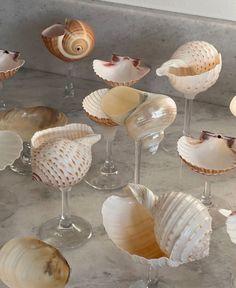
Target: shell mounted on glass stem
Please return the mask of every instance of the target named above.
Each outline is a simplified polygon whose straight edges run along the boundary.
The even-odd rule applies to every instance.
[[[101,105],[101,103],[103,96],[110,90],[105,88],[106,89],[100,89],[95,91],[91,93],[83,99],[82,105],[88,116],[91,120],[99,124],[101,124],[107,126],[116,126],[117,124],[110,119],[103,111]]]
[[[70,273],[70,268],[66,260],[56,248],[40,240],[32,238],[17,238],[9,240],[0,250],[0,280],[10,288],[52,288],[64,288],[69,279]]]
[[[43,106],[34,106],[36,107],[14,108],[7,111],[0,111],[0,130],[11,130],[17,132],[25,142],[30,142],[31,138],[35,132],[48,128],[52,127],[61,126],[65,125],[68,121],[68,120],[64,113],[58,111],[52,108]]]
[[[58,188],[68,188],[75,185],[81,181],[91,166],[92,158],[92,154],[91,149],[92,145],[99,141],[101,137],[99,134],[94,134],[90,126],[83,124],[77,124],[73,123],[62,127],[51,128],[44,130],[35,133],[31,140],[31,161],[32,165],[33,179],[48,185]]]
[[[236,168],[236,149],[235,138],[222,136],[222,135],[211,133],[212,132],[203,131],[199,139],[183,136],[179,139],[177,144],[177,148],[179,155],[184,162],[194,171],[202,174],[209,175],[217,175],[225,173],[230,170]]]
[[[15,75],[16,72],[24,65],[25,61],[26,60],[20,59],[19,60],[20,54],[19,52],[13,52],[6,50],[0,50],[0,81],[5,80]]]
[[[206,90],[215,84],[219,76],[222,66],[222,62],[221,55],[214,46],[206,42],[202,41],[191,41],[193,42],[188,42],[179,47],[172,56],[170,60],[166,62],[160,67],[156,70],[157,76],[167,76],[172,86],[178,91],[184,94],[186,98],[193,99],[197,94]]]
[[[209,255],[209,248],[211,229],[211,217],[206,207],[197,199],[190,195],[178,192],[165,193],[158,197],[153,192],[142,185],[129,184],[125,189],[126,194],[121,197],[115,195],[108,198],[104,203],[102,209],[103,223],[110,239],[121,249],[131,255],[134,260],[143,263],[148,263],[153,266],[161,266],[165,265],[174,266],[201,259]]]
[[[113,54],[110,61],[94,60],[93,63],[93,68],[96,75],[105,81],[108,85],[113,87],[118,86],[131,86],[137,82],[147,74],[150,72],[150,68],[146,66],[142,66],[140,59],[132,58],[125,56],[121,56]]]
[[[41,35],[45,45],[50,52],[55,56],[60,59],[67,62],[77,61],[87,56],[93,49],[95,45],[95,35],[91,27],[86,23],[84,21],[72,19],[66,19],[64,25],[60,24],[55,24],[49,27],[42,31]]]

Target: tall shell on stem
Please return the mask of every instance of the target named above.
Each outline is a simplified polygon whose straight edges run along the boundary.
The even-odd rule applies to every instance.
[[[10,288],[52,288],[64,288],[69,279],[70,273],[70,268],[66,260],[57,249],[37,239],[29,238],[17,238],[9,241],[0,249],[0,279]]]

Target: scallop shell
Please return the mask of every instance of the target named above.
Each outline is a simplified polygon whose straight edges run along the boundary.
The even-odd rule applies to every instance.
[[[0,111],[0,130],[9,130],[16,131],[21,137],[25,142],[29,142],[33,134],[38,131],[44,129],[51,127],[61,126],[65,125],[68,121],[67,117],[62,113],[52,108],[41,106],[34,107],[20,108],[16,108],[6,111]]]
[[[19,158],[21,153],[23,149],[23,142],[20,136],[16,133],[12,131],[0,131],[0,149],[1,153],[0,162],[0,171],[4,170],[7,166],[13,164],[15,160]]]
[[[109,90],[109,89],[104,88],[106,89],[100,89],[93,92],[84,98],[82,105],[88,116],[91,120],[99,124],[101,124],[107,126],[116,126],[117,124],[110,119],[103,111],[101,107],[101,101],[103,97]]]
[[[222,67],[222,63],[221,54],[218,53],[214,46],[206,42],[202,41],[191,41],[193,42],[188,42],[178,48],[169,61],[165,62],[161,67],[156,70],[157,76],[167,76],[172,86],[178,91],[184,94],[186,98],[193,99],[197,94],[206,90],[215,84],[219,76]]]
[[[236,117],[236,96],[234,96],[230,103],[230,107],[229,105],[231,113]]]
[[[124,125],[125,120],[131,112],[147,98],[147,96],[146,92],[145,92],[135,89],[128,87],[123,86],[119,86],[111,89],[102,97],[101,103],[101,107],[105,114],[109,117],[116,123],[120,125]]]
[[[215,135],[209,132],[203,132],[204,137],[201,136],[199,139],[183,136],[178,140],[177,147],[178,153],[181,158],[190,168],[196,172],[207,175],[217,175],[222,174],[236,167],[236,157],[234,144],[232,144],[236,141],[232,138],[231,140],[227,139],[220,135]]]
[[[93,49],[95,45],[95,36],[93,31],[91,27],[86,23],[80,20],[66,19],[65,21],[65,25],[55,24],[47,28],[43,31],[41,35],[45,45],[50,52],[55,56],[61,60],[69,62],[76,61],[80,60],[88,55]]]
[[[37,239],[26,237],[28,238],[18,238],[9,240],[0,250],[0,278],[4,284],[5,284],[10,288],[55,288],[53,287],[64,288],[69,279],[70,273],[70,268],[66,260],[57,249]]]
[[[147,74],[150,72],[150,68],[145,66],[141,66],[140,59],[136,59],[125,56],[121,56],[113,54],[110,62],[99,60],[93,60],[93,66],[94,72],[109,85],[113,87],[118,86],[131,86],[137,82]]]
[[[176,117],[177,112],[177,108],[174,100],[169,97],[165,95],[159,94],[155,94],[146,92],[148,96],[147,100],[140,104],[133,113],[129,115],[125,121],[125,125],[127,129],[129,136],[136,141],[140,141],[144,144],[144,148],[148,149],[153,155],[157,150],[159,145],[164,136],[164,130],[171,125],[174,121]]]
[[[25,61],[26,60],[20,59],[19,60],[20,53],[18,52],[13,52],[6,50],[0,50],[0,81],[3,80],[5,80],[15,75],[16,72],[24,65]]]
[[[32,146],[31,153],[31,161],[32,165],[33,179],[48,185],[58,188],[68,188],[75,185],[81,181],[91,166],[92,158],[91,146],[100,140],[101,136],[97,134],[93,134],[93,131],[90,126],[83,124],[70,124],[63,127],[50,128],[39,132],[36,132],[32,138],[31,142]]]
[[[159,196],[154,195],[152,191],[142,185],[129,184],[124,190],[129,193],[127,197],[110,196],[104,203],[102,209],[103,223],[108,235],[117,246],[131,255],[137,261],[142,263],[147,262],[153,266],[164,266],[162,265],[176,266],[206,257],[209,253],[209,248],[211,229],[211,217],[206,207],[197,199],[190,195],[179,192],[166,193]],[[153,253],[147,254],[153,249]]]

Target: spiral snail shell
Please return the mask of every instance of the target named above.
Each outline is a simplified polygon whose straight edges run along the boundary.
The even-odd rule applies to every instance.
[[[95,45],[95,36],[93,31],[91,27],[86,23],[80,20],[70,19],[65,19],[65,25],[59,24],[55,24],[43,30],[41,35],[45,45],[50,52],[55,56],[60,59],[67,62],[77,61],[87,56],[93,49]]]

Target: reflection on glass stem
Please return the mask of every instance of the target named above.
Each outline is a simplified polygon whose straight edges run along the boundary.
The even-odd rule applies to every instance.
[[[75,97],[75,90],[73,82],[73,62],[69,62],[68,64],[67,62],[68,69],[67,74],[65,87],[64,92],[64,97],[67,98],[71,97]]]

